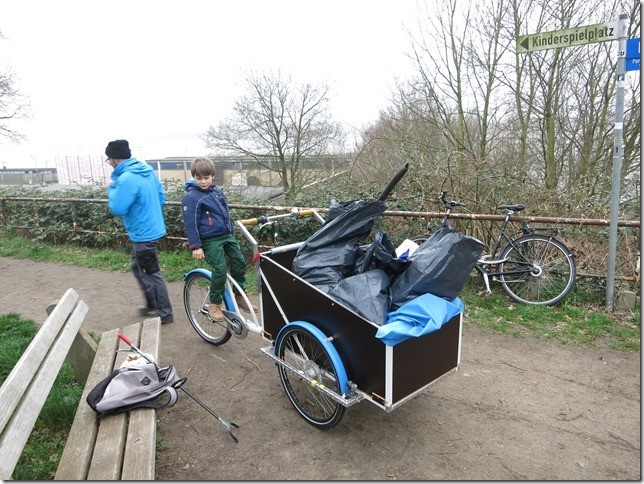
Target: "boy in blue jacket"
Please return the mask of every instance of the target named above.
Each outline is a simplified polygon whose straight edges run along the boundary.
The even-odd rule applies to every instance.
[[[165,191],[150,165],[131,156],[128,140],[115,140],[108,143],[105,152],[109,164],[113,167],[112,182],[108,189],[108,207],[115,216],[121,216],[132,244],[131,269],[140,286],[147,304],[139,308],[139,313],[143,316],[152,313],[160,317],[163,324],[173,322],[173,313],[166,283],[161,272],[158,260],[158,240],[167,234],[162,211],[165,200]]]
[[[234,235],[233,225],[224,193],[214,185],[213,180],[215,173],[214,163],[209,158],[196,158],[191,165],[192,178],[185,183],[186,193],[182,200],[182,213],[189,246],[194,259],[206,259],[212,269],[212,276],[209,297],[210,302],[208,310],[211,319],[216,322],[224,322],[224,316],[221,307],[227,275],[226,258],[230,266],[230,274],[245,292],[245,282],[246,264],[238,242]],[[239,293],[235,296],[238,307],[248,312],[257,310],[253,307],[249,307],[244,299]]]

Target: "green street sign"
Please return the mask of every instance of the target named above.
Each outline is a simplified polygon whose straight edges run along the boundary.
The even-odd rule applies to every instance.
[[[517,53],[523,53],[549,49],[566,47],[606,41],[618,39],[618,21],[612,21],[604,23],[548,32],[519,36],[517,40]]]

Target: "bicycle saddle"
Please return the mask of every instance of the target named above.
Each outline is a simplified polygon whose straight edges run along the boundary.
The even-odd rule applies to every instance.
[[[517,212],[522,210],[525,208],[524,205],[520,204],[500,204],[502,205],[498,205],[497,209],[502,209],[509,210]]]

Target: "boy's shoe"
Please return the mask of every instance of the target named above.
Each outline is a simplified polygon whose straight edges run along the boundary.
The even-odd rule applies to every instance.
[[[239,308],[249,313],[253,312],[257,313],[258,312],[256,308],[251,304],[249,308],[249,306],[244,298],[239,294],[237,294],[236,296],[235,294],[235,299]]]
[[[172,315],[168,315],[168,316],[161,318],[161,324],[165,324],[174,322],[174,319]]]
[[[213,322],[224,322],[225,320],[224,315],[219,304],[210,303],[208,307],[209,316]]]

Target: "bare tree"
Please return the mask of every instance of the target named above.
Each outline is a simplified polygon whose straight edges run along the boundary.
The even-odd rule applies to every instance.
[[[378,133],[381,150],[386,136],[386,148],[389,153],[402,153],[423,164],[424,180],[417,179],[419,186],[446,185],[441,187],[458,191],[471,209],[491,207],[500,200],[530,198],[534,208],[544,210],[565,200],[567,207],[587,207],[589,201],[601,212],[610,193],[614,122],[616,41],[518,54],[515,46],[520,35],[571,28],[614,20],[622,13],[630,14],[629,37],[636,37],[640,27],[639,3],[633,0],[571,0],[567,2],[553,2],[549,0],[492,0],[475,4],[470,0],[438,0],[419,13],[419,32],[410,39],[416,75],[394,95],[393,105],[371,129],[365,142],[374,143],[374,133]],[[630,75],[627,80],[624,120],[624,159],[622,172],[624,192],[629,201],[639,197],[640,140],[640,77]],[[377,165],[378,150],[362,150],[370,155],[372,165]]]
[[[24,139],[24,135],[20,133],[11,125],[12,121],[28,116],[29,105],[28,101],[22,93],[17,89],[15,80],[13,74],[7,69],[4,74],[0,74],[0,135],[13,141],[18,142]]]
[[[216,126],[210,127],[203,137],[206,147],[215,151],[217,155],[232,155],[250,158],[264,168],[277,173],[283,185],[287,201],[295,198],[304,186],[321,176],[317,170],[305,169],[305,163],[315,162],[318,157],[340,152],[343,148],[344,136],[340,124],[331,120],[329,102],[329,88],[325,85],[295,84],[290,76],[285,77],[279,73],[270,75],[250,74],[246,80],[246,93],[235,100],[232,115]]]
[[[28,116],[29,108],[29,103],[26,97],[17,89],[15,79],[9,68],[5,66],[5,72],[0,75],[0,135],[12,141],[17,142],[25,139],[24,135],[11,126],[12,121]],[[0,41],[4,38],[0,31]]]

